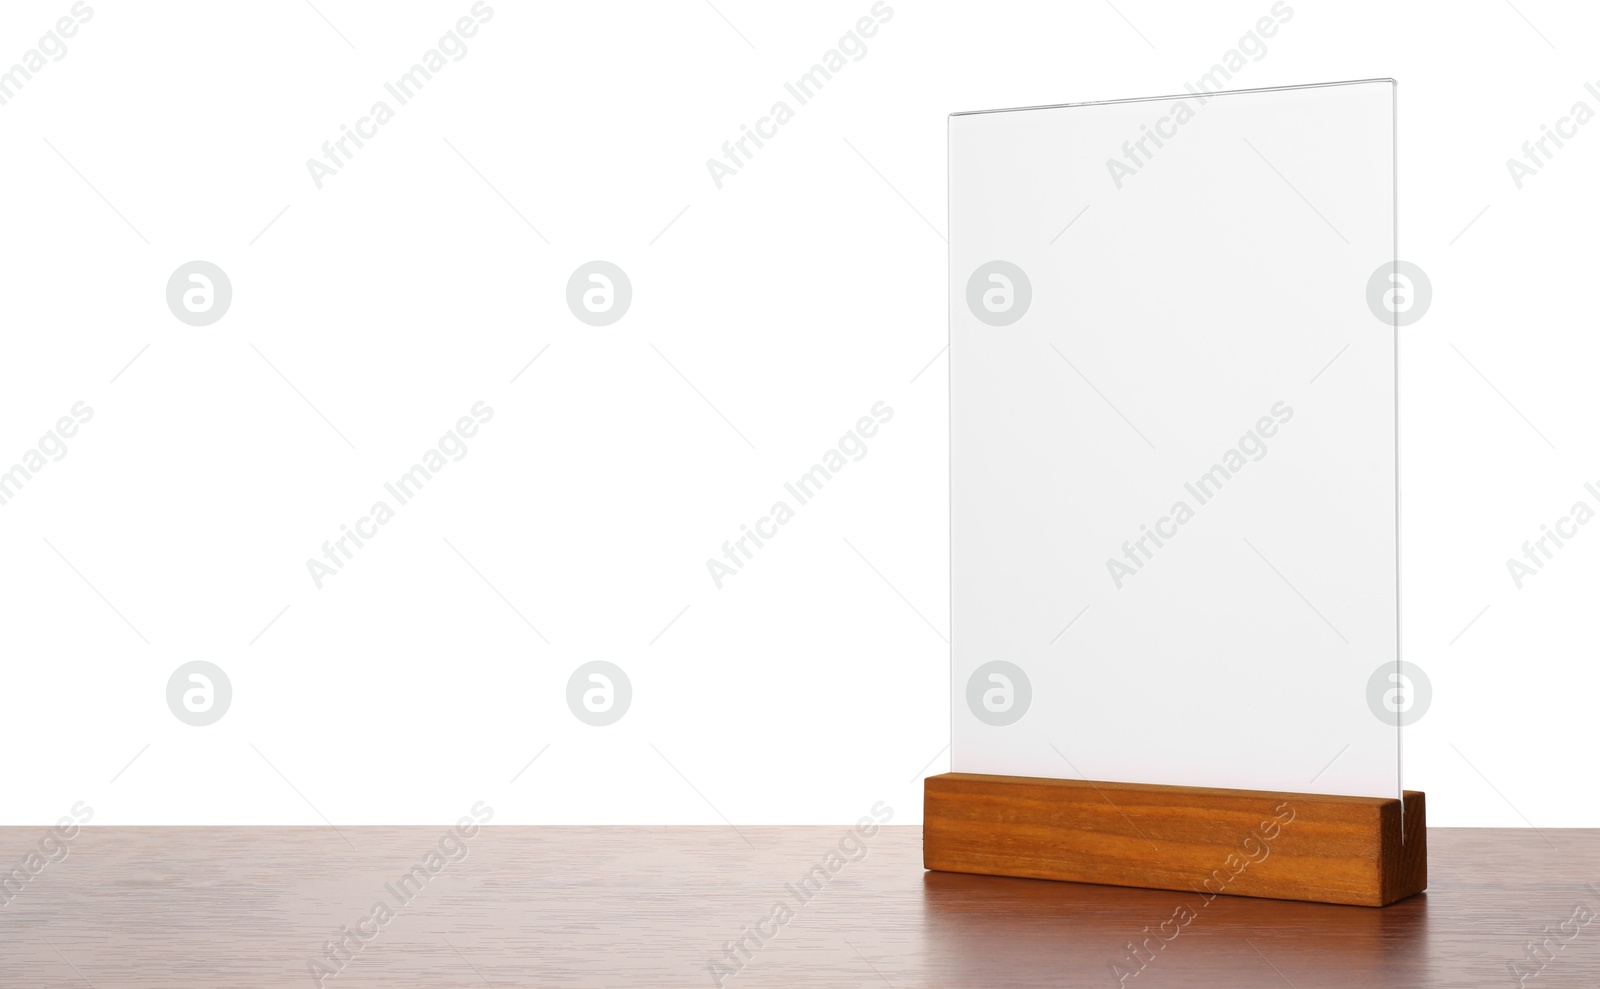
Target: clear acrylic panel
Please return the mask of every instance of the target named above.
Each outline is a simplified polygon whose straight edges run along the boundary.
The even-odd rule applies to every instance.
[[[1396,268],[1395,89],[1389,80],[958,114],[949,119],[953,771],[1395,797],[1400,790],[1399,728],[1409,687],[1398,652],[1396,293],[1408,290]]]

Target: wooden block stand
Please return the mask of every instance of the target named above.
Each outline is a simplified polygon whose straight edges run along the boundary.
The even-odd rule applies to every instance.
[[[1404,803],[1396,799],[952,773],[925,779],[924,866],[930,870],[1381,907],[1422,891],[1427,885],[1424,793],[1405,790]]]

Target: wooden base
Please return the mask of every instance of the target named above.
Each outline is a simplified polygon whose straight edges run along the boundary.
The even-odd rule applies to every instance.
[[[1426,838],[1424,793],[1405,790],[1402,842],[1402,801],[1395,799],[951,773],[926,778],[923,847],[925,868],[931,870],[1356,905],[1385,906],[1426,889]]]

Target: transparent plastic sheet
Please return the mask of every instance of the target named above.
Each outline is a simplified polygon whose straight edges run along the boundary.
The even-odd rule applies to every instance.
[[[1396,264],[1395,83],[1374,81],[958,114],[949,119],[953,771],[1392,797],[1400,794],[1400,726],[1411,686],[1398,655],[1396,328],[1392,294],[1409,290]]]

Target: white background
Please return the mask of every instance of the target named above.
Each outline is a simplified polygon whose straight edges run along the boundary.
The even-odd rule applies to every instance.
[[[84,429],[0,511],[0,660],[4,665],[0,823],[47,823],[86,800],[100,823],[410,823],[450,821],[484,799],[501,822],[812,823],[853,820],[883,799],[902,824],[920,819],[920,777],[948,765],[944,121],[948,111],[1174,93],[1206,71],[1271,8],[1268,2],[893,4],[894,18],[719,191],[704,166],[865,15],[867,0],[777,6],[728,0],[569,7],[510,3],[320,192],[304,168],[472,5],[470,3],[93,4],[94,18],[0,110],[1,465],[10,465],[79,400],[96,410]],[[1406,336],[1402,373],[1404,654],[1432,677],[1434,706],[1406,736],[1406,785],[1427,791],[1432,825],[1600,824],[1586,780],[1594,727],[1596,535],[1585,530],[1519,591],[1504,565],[1597,481],[1593,224],[1600,124],[1589,124],[1519,191],[1504,164],[1581,99],[1600,72],[1596,10],[1574,2],[1290,3],[1296,14],[1233,83],[1252,87],[1383,76],[1399,78],[1401,253],[1432,276],[1434,307]],[[451,464],[321,591],[304,565],[479,400],[496,410],[461,462]],[[704,565],[880,400],[896,413],[853,463],[719,591]],[[567,276],[594,257],[618,263],[633,280],[633,308],[611,328],[584,326],[565,307]],[[593,729],[566,709],[567,676],[593,658],[617,662],[632,678],[634,705],[617,725]],[[235,699],[221,722],[195,729],[172,717],[163,694],[173,669],[198,658],[227,670]],[[231,275],[232,310],[206,329],[178,323],[162,298],[173,269],[200,257]],[[9,2],[0,12],[0,68],[30,49],[71,3]],[[1259,683],[1249,703],[1293,703]]]

